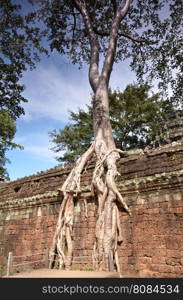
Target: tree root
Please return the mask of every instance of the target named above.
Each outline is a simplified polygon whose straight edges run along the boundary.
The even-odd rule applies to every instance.
[[[69,269],[72,263],[73,249],[73,229],[74,207],[74,196],[77,196],[80,191],[80,180],[81,174],[86,164],[95,152],[97,160],[93,175],[92,184],[92,189],[97,197],[98,201],[98,208],[95,235],[95,241],[93,251],[93,263],[96,270],[102,270],[111,271],[115,269],[120,273],[120,268],[117,248],[118,244],[122,242],[122,237],[119,214],[117,204],[117,200],[130,215],[129,209],[117,188],[115,182],[115,178],[118,174],[116,166],[116,161],[119,157],[120,150],[116,149],[111,149],[107,151],[105,144],[104,141],[94,142],[91,146],[81,157],[76,163],[76,166],[73,168],[61,189],[64,197],[61,205],[56,229],[50,253],[50,266],[51,268],[57,259],[59,268],[64,268]],[[87,205],[85,202],[85,217],[87,217]]]
[[[87,161],[90,160],[94,150],[94,145],[92,144],[88,150],[80,157],[76,163],[76,166],[72,170],[69,175],[67,179],[64,183],[60,191],[62,192],[64,197],[60,209],[56,229],[52,243],[50,254],[50,260],[49,267],[51,268],[56,260],[58,260],[58,265],[60,269],[63,268],[69,269],[72,262],[73,246],[72,237],[73,229],[74,207],[74,198],[80,191],[80,177],[84,167]]]

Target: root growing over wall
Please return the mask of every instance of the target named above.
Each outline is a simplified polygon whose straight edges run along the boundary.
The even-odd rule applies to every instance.
[[[80,180],[81,174],[84,168],[93,155],[95,154],[96,158],[96,163],[93,175],[92,184],[92,189],[98,201],[98,206],[95,236],[96,237],[93,250],[93,263],[96,270],[100,270],[111,271],[116,270],[120,273],[120,268],[117,249],[118,243],[122,243],[122,236],[117,201],[130,214],[129,209],[118,190],[115,183],[115,179],[118,174],[116,163],[120,156],[119,155],[120,150],[116,149],[108,149],[102,139],[94,142],[86,152],[78,159],[74,168],[73,168],[61,189],[64,197],[60,209],[57,225],[50,252],[50,269],[56,260],[60,269],[64,268],[69,269],[72,263],[73,251],[73,229],[74,207],[74,197],[80,193]]]

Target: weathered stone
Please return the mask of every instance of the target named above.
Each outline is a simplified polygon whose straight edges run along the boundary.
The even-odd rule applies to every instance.
[[[132,214],[131,218],[119,205],[123,242],[118,246],[120,263],[122,271],[132,275],[137,274],[149,274],[156,277],[176,277],[181,276],[183,263],[183,190],[183,145],[179,143],[175,145],[167,145],[148,152],[140,156],[136,154],[120,159],[118,166],[121,177],[118,181],[118,186],[124,199],[130,207]],[[50,247],[55,229],[60,205],[62,201],[62,196],[59,191],[70,170],[71,166],[65,168],[57,167],[41,173],[14,181],[0,184],[0,253],[1,275],[5,273],[8,253],[10,251],[17,255],[29,254],[39,252],[43,252]],[[75,211],[73,237],[74,241],[74,256],[91,256],[95,238],[95,229],[97,208],[96,199],[92,197],[90,185],[92,177],[93,163],[81,178],[81,186],[82,192],[75,204]],[[19,262],[24,262],[23,258],[19,258]],[[86,217],[86,208],[87,204],[88,217]],[[83,199],[87,200],[85,205]]]

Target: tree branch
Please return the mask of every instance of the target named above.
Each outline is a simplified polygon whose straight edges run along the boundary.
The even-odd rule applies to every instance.
[[[118,35],[119,36],[121,37],[122,36],[129,39],[134,42],[140,43],[153,44],[158,43],[155,41],[148,40],[141,38],[136,38],[129,35],[125,33],[119,32]]]
[[[118,1],[116,0],[111,0],[112,6],[113,4],[114,15],[116,15],[118,6]]]
[[[93,29],[92,22],[87,10],[85,3],[85,0],[73,0],[74,3],[76,8],[81,14],[83,18],[87,31],[89,38],[91,49],[90,67],[89,70],[89,80],[92,88],[95,93],[96,90],[98,85],[99,77],[99,73],[98,69],[99,63],[99,44],[98,39]]]
[[[72,35],[72,45],[74,41],[74,37],[76,28],[76,17],[74,11],[74,7],[73,10],[73,19],[74,21],[73,28],[72,32],[73,30]]]
[[[126,0],[125,3],[124,7],[119,10],[119,13],[121,17],[121,20],[120,21],[125,17],[130,7],[130,4],[131,0]]]
[[[140,43],[153,44],[158,43],[155,41],[147,40],[139,37],[139,38],[132,37],[131,35],[125,33],[119,32],[118,31],[118,36],[120,37],[124,37],[130,39],[131,41]],[[110,35],[110,33],[105,31],[98,30],[97,28],[93,27],[93,29],[95,33],[96,34],[102,37],[109,37]]]
[[[130,0],[126,0],[123,8],[118,8],[116,15],[113,22],[112,27],[110,34],[107,52],[104,63],[102,71],[102,78],[104,78],[105,79],[107,84],[108,84],[114,61],[114,57],[116,52],[116,48],[118,35],[119,25],[122,19],[124,19],[129,9],[130,4]]]

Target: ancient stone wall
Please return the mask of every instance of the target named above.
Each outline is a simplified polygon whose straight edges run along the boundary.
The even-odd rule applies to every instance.
[[[140,155],[136,154],[120,159],[118,166],[121,175],[118,179],[118,186],[125,200],[131,209],[132,215],[128,216],[124,210],[120,207],[120,215],[123,241],[119,247],[119,256],[123,276],[178,277],[183,277],[183,144],[177,142],[172,145],[167,145]],[[1,277],[4,273],[6,268],[8,252],[12,251],[14,255],[19,256],[36,253],[41,253],[50,247],[56,224],[59,208],[62,198],[59,189],[66,178],[71,167],[57,167],[53,169],[7,183],[0,183],[0,255]],[[73,266],[74,268],[81,267],[85,269],[91,268],[91,258],[95,235],[95,228],[97,205],[95,198],[91,193],[90,186],[92,173],[94,165],[91,163],[83,173],[81,181],[82,193],[75,201],[74,237],[74,257],[88,256],[88,264]],[[32,256],[16,258],[18,263],[34,260]],[[33,267],[40,267],[44,264],[37,262]],[[18,265],[14,271],[21,270]]]

